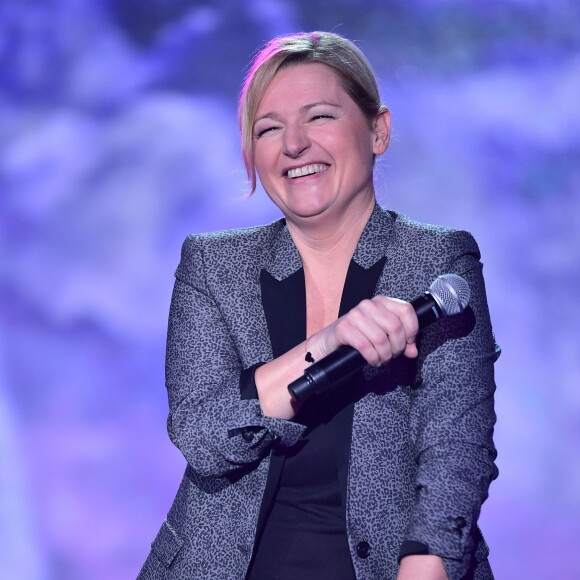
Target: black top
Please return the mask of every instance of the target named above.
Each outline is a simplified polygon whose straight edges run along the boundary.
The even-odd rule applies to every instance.
[[[339,483],[339,472],[337,446],[348,445],[350,436],[349,426],[352,422],[352,401],[343,405],[339,398],[322,396],[309,401],[295,419],[307,427],[303,440],[282,454],[284,463],[274,499],[255,552],[250,579],[304,579],[355,580],[347,539],[345,523],[345,508]]]

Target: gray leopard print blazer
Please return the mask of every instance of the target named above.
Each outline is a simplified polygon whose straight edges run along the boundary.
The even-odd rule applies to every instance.
[[[366,394],[355,403],[348,475],[346,517],[348,542],[358,580],[396,579],[399,550],[404,540],[420,542],[443,559],[450,580],[494,578],[487,562],[487,547],[476,525],[490,483],[497,475],[492,437],[495,420],[493,364],[500,353],[492,334],[477,244],[469,233],[418,223],[376,205],[352,259],[366,269],[386,257],[376,292],[410,301],[442,273],[458,273],[468,281],[472,295],[469,308],[460,315],[437,322],[422,333],[418,360],[400,358],[380,369],[365,368]],[[138,577],[142,580],[244,579],[251,558],[259,513],[267,478],[271,451],[274,446],[291,446],[299,440],[305,427],[295,422],[262,416],[257,399],[241,400],[239,382],[243,370],[273,357],[260,291],[260,273],[262,268],[279,281],[303,267],[283,219],[268,225],[246,229],[189,236],[184,243],[170,309],[166,365],[169,406],[168,434],[187,460],[185,474],[174,501]]]

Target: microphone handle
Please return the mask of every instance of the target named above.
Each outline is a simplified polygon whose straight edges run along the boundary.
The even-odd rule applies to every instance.
[[[320,394],[330,389],[333,385],[338,384],[346,380],[363,367],[366,361],[359,352],[352,347],[344,344],[322,359],[319,363],[315,363],[306,370],[304,375],[289,384],[288,389],[293,399],[298,402],[301,402],[310,396],[316,394]]]
[[[306,369],[304,375],[288,385],[288,389],[293,399],[297,402],[302,402],[312,395],[320,394],[341,383],[349,378],[366,364],[366,360],[352,346],[343,345]],[[431,293],[425,292],[424,294],[414,299],[411,303],[418,317],[420,330],[439,319],[442,314],[441,308]]]
[[[436,321],[442,317],[442,311],[440,306],[434,296],[428,291],[412,300],[410,303],[413,307],[418,318],[419,328],[422,329]]]

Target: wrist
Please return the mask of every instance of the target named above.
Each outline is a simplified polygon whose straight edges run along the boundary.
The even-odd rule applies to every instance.
[[[408,555],[402,558],[400,563],[397,580],[414,580],[418,578],[426,580],[449,580],[444,567],[442,558],[434,555],[417,555]]]
[[[309,365],[319,361],[330,353],[326,351],[324,338],[321,336],[324,331],[320,331],[307,338],[304,344],[305,352],[304,361]]]

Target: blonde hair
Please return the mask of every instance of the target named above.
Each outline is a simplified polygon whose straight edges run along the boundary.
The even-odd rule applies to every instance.
[[[241,134],[242,152],[248,178],[251,184],[251,194],[256,190],[256,175],[253,146],[253,125],[259,104],[268,86],[278,71],[282,68],[298,64],[319,63],[324,64],[336,72],[344,89],[358,106],[364,115],[371,121],[387,108],[381,105],[377,82],[369,62],[360,49],[349,40],[335,33],[317,31],[308,33],[300,33],[277,37],[268,42],[256,55],[252,61],[241,90],[238,106],[238,116]]]

